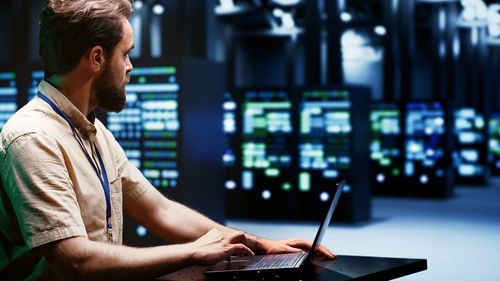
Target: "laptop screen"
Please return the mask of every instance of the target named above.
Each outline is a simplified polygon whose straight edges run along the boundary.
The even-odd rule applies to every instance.
[[[346,181],[344,180],[336,184],[337,185],[337,189],[330,205],[329,208],[328,212],[321,224],[316,235],[310,251],[309,251],[307,259],[308,258],[309,258],[311,253],[315,253],[314,252],[321,242],[325,233],[328,228],[335,209],[337,205],[344,186]]]

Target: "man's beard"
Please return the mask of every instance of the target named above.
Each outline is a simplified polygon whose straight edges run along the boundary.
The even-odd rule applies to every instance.
[[[111,72],[111,69],[108,64],[105,68],[103,72],[97,79],[95,82],[97,102],[99,107],[104,110],[110,112],[120,112],[125,108],[126,104],[125,85],[120,87],[115,85],[115,81]]]

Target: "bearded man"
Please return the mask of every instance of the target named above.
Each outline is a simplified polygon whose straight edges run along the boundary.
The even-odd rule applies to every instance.
[[[163,197],[128,160],[124,152],[112,135],[95,116],[94,109],[98,107],[106,111],[119,112],[126,106],[125,88],[133,67],[128,56],[134,45],[132,29],[128,21],[132,12],[132,3],[127,0],[50,0],[40,15],[40,55],[44,66],[45,78],[38,86],[38,96],[12,116],[0,134],[0,165],[1,169],[0,214],[0,279],[15,280],[144,280],[196,264],[213,264],[234,255],[245,255],[296,252],[310,249],[311,243],[301,239],[275,241],[261,238],[223,226],[181,204]],[[123,211],[170,244],[146,248],[135,248],[122,245]],[[332,259],[334,254],[322,247],[317,252]]]

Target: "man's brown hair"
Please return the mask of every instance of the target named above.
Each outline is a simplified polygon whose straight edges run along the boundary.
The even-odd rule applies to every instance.
[[[122,38],[122,18],[130,18],[132,11],[132,0],[50,0],[42,12],[40,18],[40,28],[39,51],[42,61],[46,77],[56,74],[61,74],[69,72],[77,66],[82,56],[91,48],[97,46],[101,46],[107,55],[112,56],[114,48]]]

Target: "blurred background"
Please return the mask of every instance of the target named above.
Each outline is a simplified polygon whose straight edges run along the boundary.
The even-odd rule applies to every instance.
[[[471,0],[135,0],[131,22],[134,32],[135,48],[130,55],[134,68],[127,90],[127,108],[119,114],[98,113],[100,119],[111,130],[129,158],[160,191],[171,199],[183,202],[218,221],[249,232],[276,239],[298,236],[313,239],[317,223],[335,190],[335,183],[343,179],[348,181],[324,244],[340,254],[418,258],[428,258],[428,270],[400,279],[405,280],[500,280],[499,266],[500,198],[500,130],[500,1]],[[36,95],[36,87],[45,74],[38,53],[38,22],[45,0],[0,0],[0,129],[12,114]],[[144,228],[126,219],[124,242],[129,245],[152,245],[163,243]]]

